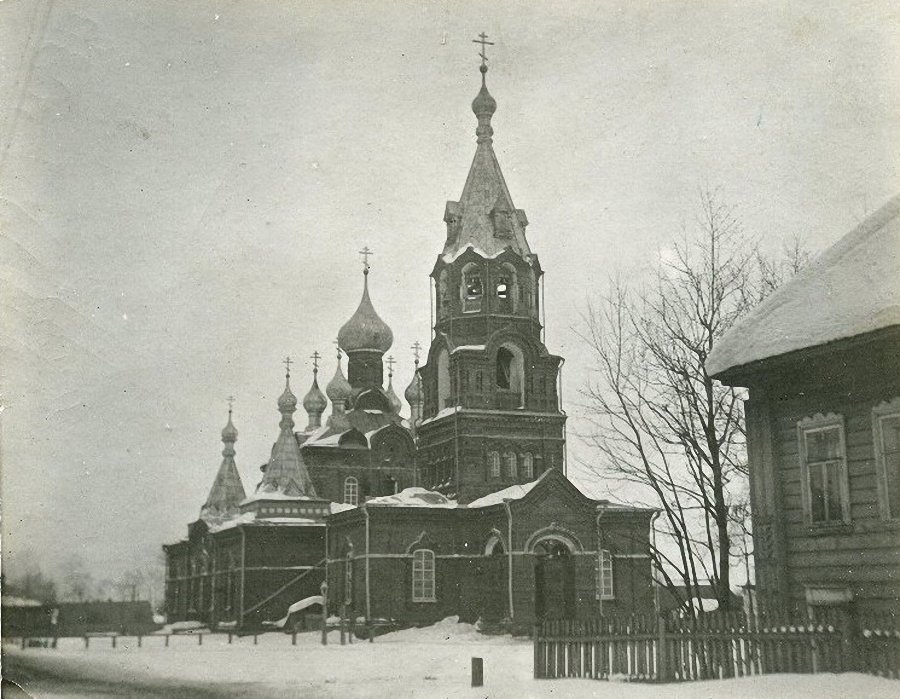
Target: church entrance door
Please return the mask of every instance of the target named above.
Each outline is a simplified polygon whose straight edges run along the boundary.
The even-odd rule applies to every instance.
[[[495,621],[501,620],[507,616],[507,592],[508,588],[507,571],[507,554],[503,549],[503,545],[498,543],[490,554],[484,558],[483,567],[483,583],[482,587],[483,593],[482,601],[483,616],[486,620]]]
[[[539,620],[570,619],[574,617],[575,597],[574,572],[574,558],[564,543],[554,540],[547,540],[537,544],[534,549],[535,563],[536,616]]]

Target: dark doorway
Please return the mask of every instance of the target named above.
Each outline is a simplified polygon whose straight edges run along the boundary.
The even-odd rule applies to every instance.
[[[494,545],[490,553],[483,558],[481,571],[482,575],[481,587],[482,593],[481,603],[482,609],[482,617],[488,621],[498,621],[508,617],[507,606],[508,588],[507,571],[508,559],[502,543],[498,541]]]
[[[535,590],[536,616],[539,620],[560,619],[574,619],[575,594],[574,573],[574,559],[569,550],[563,543],[553,540],[547,540],[537,544],[534,549],[535,561]]]

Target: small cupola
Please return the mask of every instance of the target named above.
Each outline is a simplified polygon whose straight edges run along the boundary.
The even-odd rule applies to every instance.
[[[321,426],[321,417],[327,406],[327,401],[325,396],[320,389],[317,381],[318,367],[318,362],[321,357],[317,351],[312,354],[313,366],[313,380],[310,388],[303,400],[303,405],[304,409],[307,413],[309,420],[306,431],[311,432]]]

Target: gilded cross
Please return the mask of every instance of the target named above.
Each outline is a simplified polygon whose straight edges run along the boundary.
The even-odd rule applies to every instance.
[[[389,376],[392,376],[393,372],[393,368],[396,361],[393,355],[389,355],[386,361],[387,364],[389,369]]]
[[[370,267],[368,261],[369,256],[374,255],[374,252],[369,249],[367,245],[358,253],[363,256],[364,266],[364,270],[368,271]]]
[[[420,353],[422,346],[417,339],[411,347],[414,353],[415,363],[418,364],[420,359]]]
[[[479,38],[472,41],[481,45],[481,51],[479,55],[482,60],[482,66],[485,66],[487,61],[486,52],[486,45],[494,45],[494,42],[490,42],[486,40],[488,36],[483,32],[479,34]]]
[[[283,361],[286,367],[286,371],[288,378],[290,375],[290,365],[295,362],[288,355]]]
[[[310,358],[313,360],[314,368],[314,373],[317,373],[318,369],[319,360],[321,359],[321,356],[316,349]]]
[[[235,400],[233,396],[229,396],[227,399],[229,416],[232,414],[233,404]]]
[[[339,342],[339,339],[335,339],[333,342],[337,350],[337,357],[340,362],[341,356],[342,358],[342,353]]]

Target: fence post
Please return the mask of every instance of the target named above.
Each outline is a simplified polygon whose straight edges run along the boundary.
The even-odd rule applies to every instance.
[[[165,637],[165,647],[169,647],[169,634],[166,634]]]
[[[138,647],[141,648],[142,646],[142,635],[139,633],[137,637],[138,643]]]
[[[228,643],[229,645],[232,644],[232,639],[233,635],[232,632],[228,632]]]
[[[542,676],[541,665],[540,638],[540,628],[539,624],[535,624],[533,628],[533,636],[534,666],[533,664],[534,676],[535,679],[540,679]]]
[[[257,645],[258,643],[258,634],[256,633],[255,632],[253,637],[254,639],[254,645]]]
[[[85,646],[85,650],[89,648],[89,638],[86,634],[84,637]]]
[[[112,635],[111,638],[112,644],[112,648],[116,648],[116,638],[118,638],[114,635]]]
[[[323,580],[320,586],[320,591],[322,598],[322,633],[321,642],[322,646],[327,645],[328,621],[327,598],[328,586],[327,581]]]
[[[292,645],[296,647],[297,637],[297,633],[296,626],[295,626],[292,631]]]
[[[471,657],[471,687],[479,687],[483,686],[483,659],[479,657]]]
[[[657,671],[658,675],[657,679],[661,682],[667,682],[670,678],[668,643],[666,621],[665,617],[661,616],[657,619],[658,625]]]
[[[198,635],[198,646],[202,646],[203,640],[203,635],[204,634],[200,633]]]

